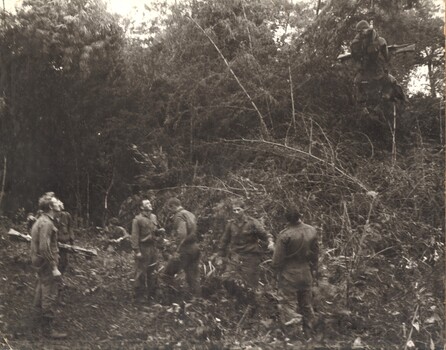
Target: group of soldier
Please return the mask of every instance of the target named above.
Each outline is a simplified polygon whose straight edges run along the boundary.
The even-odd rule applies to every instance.
[[[241,289],[256,291],[259,286],[260,265],[263,254],[268,251],[273,252],[272,265],[276,273],[279,296],[279,313],[282,326],[295,327],[295,320],[299,320],[298,307],[303,319],[303,331],[307,336],[311,336],[315,320],[311,289],[318,275],[318,238],[315,228],[302,222],[300,212],[291,206],[286,213],[287,227],[274,238],[259,221],[246,214],[245,202],[236,199],[232,204],[233,219],[229,220],[220,241],[219,250],[210,257],[217,263],[225,258],[226,266],[221,278],[228,293],[235,294]],[[44,335],[53,338],[63,338],[68,335],[54,330],[54,308],[58,293],[58,282],[67,265],[66,252],[59,252],[57,241],[73,243],[70,215],[63,212],[63,203],[58,200],[52,192],[47,192],[39,200],[40,214],[31,229],[31,252],[32,264],[38,274],[38,282],[35,292],[34,305]],[[200,271],[199,267],[201,253],[197,237],[197,220],[195,215],[182,207],[181,202],[174,197],[167,200],[166,207],[172,216],[173,224],[170,234],[174,242],[170,247],[170,255],[162,276],[167,286],[173,286],[175,277],[180,271],[184,271],[189,293],[196,298],[201,298]],[[161,227],[153,210],[150,200],[144,198],[140,204],[140,213],[133,219],[130,238],[135,260],[134,294],[135,302],[141,303],[154,301],[158,284],[156,271],[159,260],[158,238],[165,230]],[[366,21],[360,21],[356,27],[358,33],[351,45],[352,58],[359,66],[355,82],[358,101],[364,100],[361,82],[366,79],[374,79],[381,82],[383,89],[383,96],[392,97],[399,88],[395,80],[387,71],[385,66],[389,59],[386,43]],[[118,221],[112,224],[116,229]]]
[[[286,214],[288,225],[276,238],[275,244],[273,237],[258,220],[246,214],[245,201],[237,199],[231,202],[232,218],[227,222],[224,233],[221,237],[218,251],[210,256],[218,266],[223,258],[227,263],[221,278],[224,286],[230,295],[237,296],[241,290],[251,292],[251,296],[254,300],[259,286],[260,268],[263,254],[269,251],[273,252],[272,263],[278,281],[279,303],[278,307],[281,325],[295,335],[303,315],[303,331],[306,336],[311,337],[315,318],[313,309],[311,288],[317,275],[318,265],[318,240],[315,228],[303,223],[296,208],[289,208]],[[34,303],[37,324],[47,338],[67,338],[67,334],[55,330],[54,326],[55,309],[63,268],[59,266],[62,261],[58,247],[58,235],[70,232],[67,239],[72,243],[72,230],[68,229],[62,218],[62,205],[52,192],[47,192],[39,200],[40,214],[31,229],[31,253],[32,265],[37,272],[38,280],[35,292]],[[172,216],[172,228],[170,234],[173,242],[169,247],[170,254],[163,273],[161,277],[167,288],[177,288],[175,277],[179,272],[184,271],[187,284],[184,295],[190,295],[193,299],[201,298],[200,256],[202,252],[197,237],[197,220],[194,214],[183,208],[179,199],[173,196],[164,205]],[[130,238],[134,256],[135,267],[134,284],[134,300],[136,304],[146,303],[150,304],[155,301],[158,285],[156,269],[159,264],[159,238],[166,230],[160,226],[149,199],[142,199],[140,203],[140,212],[133,220]],[[300,307],[300,314],[296,313]]]

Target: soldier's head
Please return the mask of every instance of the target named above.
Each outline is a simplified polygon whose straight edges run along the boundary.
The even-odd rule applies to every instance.
[[[117,226],[119,225],[119,220],[115,217],[114,217],[110,219],[109,222],[110,225]]]
[[[245,212],[246,205],[244,200],[237,198],[232,201],[232,209],[233,215],[237,218],[241,218],[244,216]]]
[[[285,214],[285,217],[288,223],[292,225],[295,225],[299,223],[301,218],[301,215],[299,211],[296,206],[292,206],[288,208]]]
[[[61,210],[59,201],[60,202],[55,196],[54,192],[47,192],[39,198],[38,205],[39,209],[43,211],[44,212],[49,212],[51,211],[58,212]]]
[[[181,202],[178,198],[174,197],[171,197],[167,202],[167,208],[169,212],[174,213],[181,207]]]
[[[373,31],[373,29],[366,20],[360,20],[356,25],[356,31],[362,36],[366,36]]]
[[[140,207],[142,211],[144,211],[148,212],[153,210],[152,204],[151,204],[150,200],[146,199],[145,199],[141,201],[141,203]]]
[[[64,203],[60,200],[58,200],[60,209],[62,212],[64,209]]]

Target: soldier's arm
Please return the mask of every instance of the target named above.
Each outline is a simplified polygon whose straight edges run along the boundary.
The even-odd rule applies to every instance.
[[[231,225],[232,224],[228,223],[225,228],[225,230],[222,237],[220,241],[219,252],[220,255],[222,256],[226,256],[227,254],[228,247],[231,240]]]
[[[134,218],[132,223],[131,240],[132,249],[136,252],[138,253],[140,250],[139,246],[140,232],[139,224],[138,219]]]
[[[283,268],[286,255],[286,246],[284,241],[282,235],[279,234],[275,247],[272,259],[272,268],[278,271],[282,269]]]
[[[126,237],[130,236],[126,229],[125,228],[121,226],[117,226],[121,233],[121,237]]]
[[[70,213],[67,213],[67,230],[69,234],[70,239],[70,243],[73,244],[74,242],[74,236],[73,225],[73,221],[72,217]]]
[[[311,243],[310,250],[311,248],[310,255],[310,265],[312,272],[314,278],[317,279],[318,277],[318,266],[319,246],[318,237],[316,231],[314,237],[314,238]]]
[[[388,62],[390,59],[389,50],[388,52],[388,47],[387,43],[385,39],[381,37],[378,38],[380,39],[378,39],[380,51],[382,55],[386,62]]]
[[[350,46],[351,56],[354,61],[361,61],[362,57],[362,44],[361,40],[357,37],[355,37],[351,43]]]
[[[273,244],[274,240],[273,241],[273,236],[269,233],[259,221],[255,220],[253,226],[254,224],[254,229],[255,233],[260,240],[264,242],[269,244]]]
[[[43,257],[49,264],[53,269],[57,266],[56,259],[51,249],[51,240],[53,232],[53,227],[51,224],[47,223],[43,223],[41,227],[40,228],[40,235],[39,248],[40,252]]]
[[[151,218],[156,228],[159,228],[160,226],[160,224],[159,223],[156,215],[152,213],[151,216]]]
[[[173,227],[173,231],[174,233],[180,241],[180,242],[186,238],[188,233],[187,228],[187,222],[185,218],[180,215],[178,215],[175,219]]]

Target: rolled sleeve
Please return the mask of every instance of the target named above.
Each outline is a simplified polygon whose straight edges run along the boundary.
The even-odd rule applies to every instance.
[[[131,238],[132,249],[135,251],[139,251],[140,229],[138,219],[135,218],[132,223],[132,227]]]
[[[279,270],[283,268],[285,260],[286,254],[286,249],[285,244],[281,236],[280,238],[280,235],[276,243],[272,259],[272,266],[275,270]]]
[[[57,258],[52,250],[51,244],[52,236],[54,232],[54,228],[52,224],[44,223],[41,227],[41,232],[39,244],[39,250],[42,257],[48,262],[50,266],[54,267],[57,266]]]

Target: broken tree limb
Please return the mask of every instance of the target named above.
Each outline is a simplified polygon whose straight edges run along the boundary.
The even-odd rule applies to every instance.
[[[328,160],[315,156],[315,155],[297,148],[274,142],[265,140],[247,139],[242,138],[238,140],[222,140],[226,143],[243,144],[249,143],[250,144],[258,144],[270,147],[265,150],[270,153],[274,148],[282,149],[286,151],[289,151],[295,154],[299,154],[320,163],[325,164],[330,167],[332,167],[335,171],[337,173],[354,184],[360,188],[366,193],[370,191],[367,186],[363,183],[357,178],[352,175],[348,174],[347,171],[341,168],[341,165],[337,165],[332,161]]]
[[[393,54],[397,54],[409,52],[414,52],[415,50],[415,44],[402,44],[400,45],[392,45],[388,46],[388,49],[389,53]],[[346,61],[352,58],[351,53],[347,52],[349,53],[340,54],[337,58],[337,60],[339,60],[342,62]]]
[[[97,256],[97,250],[95,249],[91,249],[80,247],[75,245],[71,245],[62,243],[58,243],[59,248],[66,251],[80,254],[91,257],[92,256]],[[28,242],[31,242],[31,236],[28,234],[23,234],[11,228],[8,232],[9,237],[14,237],[20,240]]]

